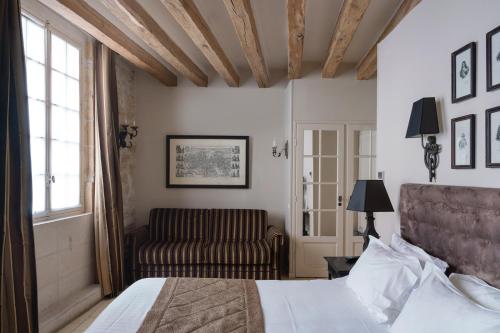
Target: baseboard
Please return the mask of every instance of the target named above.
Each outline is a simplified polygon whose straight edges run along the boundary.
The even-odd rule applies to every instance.
[[[63,327],[98,303],[102,299],[101,286],[96,284],[95,285],[91,285],[79,292],[67,297],[67,300],[56,305],[50,307],[40,313],[39,320],[39,333],[51,333]]]

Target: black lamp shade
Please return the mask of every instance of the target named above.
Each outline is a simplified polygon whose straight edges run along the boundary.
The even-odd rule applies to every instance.
[[[437,113],[436,102],[434,97],[427,97],[419,100],[413,103],[412,110],[406,134],[406,138],[418,137],[425,134],[435,134],[439,133],[439,129]]]
[[[353,192],[348,204],[347,210],[362,212],[393,212],[394,210],[382,180],[358,180],[355,185]]]

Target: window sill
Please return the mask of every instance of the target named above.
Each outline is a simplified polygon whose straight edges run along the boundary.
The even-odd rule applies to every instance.
[[[60,217],[56,217],[45,219],[40,220],[34,219],[33,225],[35,226],[47,224],[52,223],[65,222],[68,220],[82,217],[89,216],[93,214],[92,212],[88,212],[84,213],[79,213],[77,214]]]

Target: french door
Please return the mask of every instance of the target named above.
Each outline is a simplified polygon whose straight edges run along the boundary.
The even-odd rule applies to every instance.
[[[361,236],[365,226],[364,214],[346,211],[348,200],[357,179],[376,179],[376,132],[374,123],[321,123],[317,124],[299,123],[296,127],[295,164],[294,239],[295,277],[327,277],[325,256],[361,255],[363,240]]]
[[[296,194],[295,207],[296,235],[295,239],[296,249],[296,277],[319,277],[327,274],[324,256],[338,256],[343,254],[343,222],[344,212],[343,208],[344,192],[343,176],[344,160],[344,124],[298,124],[297,129],[296,164]]]

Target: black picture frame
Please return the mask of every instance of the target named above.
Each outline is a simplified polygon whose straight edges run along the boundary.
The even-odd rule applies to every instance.
[[[500,168],[500,162],[492,162],[492,152],[491,139],[493,134],[500,142],[500,125],[497,124],[497,127],[495,131],[492,131],[492,125],[491,121],[492,115],[498,112],[500,113],[500,105],[499,107],[491,108],[486,110],[486,117],[485,115],[486,123],[486,129],[485,133],[486,145],[486,168]]]
[[[249,141],[249,136],[232,136],[210,135],[166,135],[166,188],[209,188],[216,189],[214,188],[225,189],[249,189],[250,162],[249,159],[250,155],[249,150],[250,146]],[[244,160],[245,167],[244,184],[240,185],[215,184],[211,185],[189,184],[174,184],[170,178],[170,171],[172,167],[170,157],[170,141],[173,139],[181,139],[212,140],[235,140],[239,141],[244,140],[245,150],[245,155],[244,153],[245,161]]]
[[[451,122],[451,169],[475,169],[476,149],[476,127],[475,120],[476,116],[473,114],[468,115],[452,119]],[[456,147],[456,127],[458,122],[469,121],[469,141],[468,147],[469,158],[470,162],[466,164],[457,164]],[[467,143],[467,138],[465,138],[465,143]]]
[[[494,58],[492,56],[492,39],[496,34],[500,34],[500,25],[494,29],[486,34],[486,68],[487,74],[486,72],[487,84],[487,91],[492,91],[500,88],[500,82],[493,84],[493,62]],[[500,58],[500,54],[496,56]]]
[[[477,72],[476,43],[472,42],[459,49],[452,53],[451,57],[452,71],[451,82],[452,80],[452,103],[456,103],[472,98],[476,97],[476,82]],[[457,97],[457,86],[456,82],[457,78],[456,67],[456,60],[459,55],[467,50],[471,50],[470,67],[470,79],[471,85],[469,94],[463,96]]]

